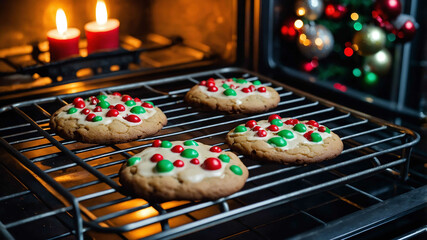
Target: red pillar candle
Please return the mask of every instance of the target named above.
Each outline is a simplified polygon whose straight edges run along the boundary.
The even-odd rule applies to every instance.
[[[87,48],[88,54],[99,51],[111,50],[119,48],[119,28],[120,24],[117,19],[108,19],[106,7],[104,1],[98,1],[96,8],[96,21],[90,22],[85,25],[85,30],[87,41]]]
[[[49,48],[50,56],[51,61],[55,61],[79,55],[79,46],[78,48],[79,43],[80,31],[75,28],[67,28],[67,22],[65,14],[62,9],[58,9],[56,15],[56,21],[57,29],[55,29],[48,31],[47,36],[49,44]]]

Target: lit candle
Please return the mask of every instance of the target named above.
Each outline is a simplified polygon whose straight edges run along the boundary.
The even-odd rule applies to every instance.
[[[106,6],[104,1],[98,1],[96,7],[96,21],[90,22],[85,25],[85,30],[87,41],[87,48],[88,54],[99,51],[117,49],[119,46],[119,28],[120,22],[116,19],[108,19],[107,11]]]
[[[51,61],[55,61],[79,55],[79,46],[78,48],[80,33],[79,29],[73,28],[67,28],[67,21],[65,13],[62,9],[58,9],[56,15],[56,23],[57,29],[55,29],[48,31],[47,36],[49,44],[49,48]]]

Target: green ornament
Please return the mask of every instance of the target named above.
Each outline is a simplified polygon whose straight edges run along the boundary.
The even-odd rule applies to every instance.
[[[282,127],[283,126],[283,122],[279,119],[273,119],[270,123],[271,125],[275,125],[279,127]]]
[[[161,147],[166,148],[171,148],[172,147],[172,143],[169,141],[162,141],[161,146]]]
[[[244,79],[237,79],[236,82],[240,84],[244,84],[249,82],[248,81]]]
[[[247,130],[248,129],[244,126],[240,125],[241,126],[237,126],[234,131],[234,132],[238,133],[242,132],[246,132]]]
[[[102,121],[102,117],[101,116],[97,116],[92,119],[93,122],[97,122]]]
[[[255,85],[256,86],[261,85],[261,82],[258,80],[252,82],[254,86]]]
[[[141,157],[132,157],[128,159],[127,162],[127,166],[132,166],[140,162],[141,161]]]
[[[226,89],[223,93],[224,95],[229,96],[236,96],[237,94],[235,90],[231,89]]]
[[[149,101],[145,101],[145,102],[151,104],[154,108],[155,104],[154,106],[153,102]]]
[[[287,145],[287,144],[286,140],[281,137],[274,137],[270,139],[269,138],[268,143],[271,145],[278,147],[283,147]]]
[[[234,174],[241,176],[243,173],[242,169],[238,166],[236,165],[232,165],[231,164],[230,169]]]
[[[97,98],[98,99],[101,101],[103,101],[108,98],[106,95],[98,95]]]
[[[187,146],[199,146],[197,142],[192,140],[188,140],[184,142],[184,145]]]
[[[230,157],[228,155],[224,154],[220,154],[218,158],[223,162],[227,163],[230,162]]]
[[[228,86],[225,82],[223,85],[222,83],[222,87],[225,89],[229,89],[230,88],[229,85]]]
[[[78,110],[75,108],[73,107],[68,110],[68,114],[72,114],[77,112]]]
[[[110,103],[106,101],[102,100],[96,105],[99,106],[103,109],[108,109],[110,105]],[[105,96],[103,95],[102,95],[100,96]]]
[[[296,124],[293,128],[295,131],[302,133],[306,131],[307,129],[305,125],[301,123]]]
[[[316,142],[321,142],[322,140],[322,138],[320,134],[316,132],[315,132],[310,135],[311,137],[311,141]]]
[[[141,106],[137,106],[133,107],[130,111],[132,113],[137,114],[141,114],[146,112],[146,110]]]
[[[181,152],[181,156],[183,157],[193,159],[191,158],[196,158],[200,155],[199,154],[196,150],[192,149],[185,149],[185,150]]]
[[[125,105],[130,107],[136,105],[136,102],[133,100],[129,100],[125,102]]]
[[[294,138],[294,133],[293,135],[292,131],[288,130],[283,130],[279,132],[278,133],[279,136],[287,139],[291,139]]]
[[[156,168],[157,172],[164,173],[172,171],[174,167],[172,162],[168,160],[163,160],[159,161],[156,165]]]

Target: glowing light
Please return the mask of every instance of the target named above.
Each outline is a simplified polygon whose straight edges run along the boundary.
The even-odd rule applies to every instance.
[[[96,10],[96,22],[101,25],[103,25],[107,23],[108,15],[107,13],[107,9],[104,1],[97,1]]]
[[[306,46],[307,46],[311,45],[311,41],[307,39],[303,41],[303,45]]]
[[[323,43],[322,39],[318,38],[315,39],[315,44],[320,47],[324,44]]]
[[[358,31],[362,30],[362,26],[363,27],[361,23],[359,22],[355,22],[353,26],[356,31]]]
[[[56,22],[57,30],[61,35],[65,33],[67,30],[67,21],[65,13],[63,10],[64,9],[59,8],[57,11],[56,16]]]
[[[412,29],[414,26],[412,22],[410,21],[408,21],[404,24],[406,29]]]
[[[345,92],[347,91],[347,87],[345,85],[338,83],[334,83],[333,86],[334,88],[340,91]]]
[[[354,68],[352,72],[355,77],[360,77],[362,74],[361,70],[358,68]]]
[[[359,18],[359,14],[355,12],[353,12],[350,16],[353,21],[357,21]]]
[[[396,39],[396,38],[395,34],[391,33],[390,32],[387,36],[387,38],[390,42],[394,42]]]
[[[288,33],[288,27],[286,26],[282,26],[281,31],[282,35],[287,35]]]
[[[346,42],[345,45],[345,47],[351,47],[351,42]]]
[[[354,53],[352,48],[348,47],[347,46],[344,50],[344,54],[348,57],[351,57],[353,54]]]
[[[388,3],[390,7],[396,7],[398,4],[398,0],[390,0]]]
[[[381,33],[379,31],[375,30],[376,31],[371,31],[370,34],[370,38],[374,41],[378,41],[381,37]]]
[[[301,42],[305,41],[307,38],[305,34],[301,34],[299,38]]]
[[[298,19],[294,22],[295,29],[296,28],[297,29],[301,29],[302,28],[304,24],[302,20]]]
[[[325,9],[325,11],[326,15],[331,16],[333,16],[335,13],[335,8],[332,4],[328,4]]]
[[[357,44],[353,44],[352,47],[352,48],[354,51],[358,51],[359,49],[358,45]]]
[[[375,73],[371,72],[370,72],[366,74],[364,79],[366,84],[371,85],[372,85],[376,83],[377,83],[378,79],[378,77]]]
[[[297,9],[297,15],[300,16],[304,16],[306,12],[305,8],[301,7]]]

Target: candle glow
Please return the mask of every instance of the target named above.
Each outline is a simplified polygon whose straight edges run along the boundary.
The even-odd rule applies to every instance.
[[[59,8],[56,13],[56,21],[57,31],[62,35],[66,32],[68,27],[67,26],[67,21],[65,13],[63,9]]]
[[[97,1],[96,10],[96,22],[101,25],[103,25],[107,23],[108,16],[107,11],[106,5],[104,1]]]

